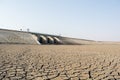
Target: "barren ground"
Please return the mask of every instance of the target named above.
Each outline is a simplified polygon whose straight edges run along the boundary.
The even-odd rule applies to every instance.
[[[7,45],[0,45],[0,80],[102,80],[120,80],[120,45],[80,45],[82,46],[74,45],[44,45],[46,46],[40,45],[9,45],[5,44]]]

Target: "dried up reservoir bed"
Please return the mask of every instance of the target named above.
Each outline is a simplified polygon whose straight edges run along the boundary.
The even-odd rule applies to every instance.
[[[120,80],[120,45],[6,45],[1,44],[0,47],[0,80]]]

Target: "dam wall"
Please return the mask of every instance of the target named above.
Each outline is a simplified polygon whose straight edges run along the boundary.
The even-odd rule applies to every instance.
[[[38,44],[37,40],[35,39],[34,35],[33,35],[30,33],[22,32],[18,31],[8,30],[0,29],[0,43],[3,44]],[[36,36],[36,38],[37,38],[37,37]]]
[[[34,44],[49,45],[79,45],[90,44],[94,44],[97,42],[90,40],[81,39],[66,37],[64,37],[56,35],[45,34],[41,33],[31,32],[20,31],[12,30],[0,29],[0,43],[3,44]]]
[[[82,45],[95,44],[99,44],[97,42],[92,40],[80,39],[67,37],[61,37],[60,39],[62,40],[63,44],[70,45]]]

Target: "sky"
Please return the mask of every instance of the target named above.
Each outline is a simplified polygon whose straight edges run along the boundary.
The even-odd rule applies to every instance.
[[[65,36],[69,37],[87,39],[99,41],[120,41],[120,0],[0,0],[0,28],[18,30],[23,29],[25,32],[29,27],[30,31],[35,32],[51,34]]]

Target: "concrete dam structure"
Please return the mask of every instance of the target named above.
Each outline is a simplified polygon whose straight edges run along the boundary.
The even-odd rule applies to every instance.
[[[36,33],[30,32],[31,34],[37,36],[37,39],[40,44],[63,44],[61,38],[60,40],[60,36],[52,35],[46,34]]]
[[[89,44],[94,44],[97,42],[95,41],[88,40],[82,39],[80,39],[65,37],[55,35],[45,34],[33,32],[20,31],[14,30],[0,29],[0,43],[3,44],[35,44],[50,45],[74,45]]]

